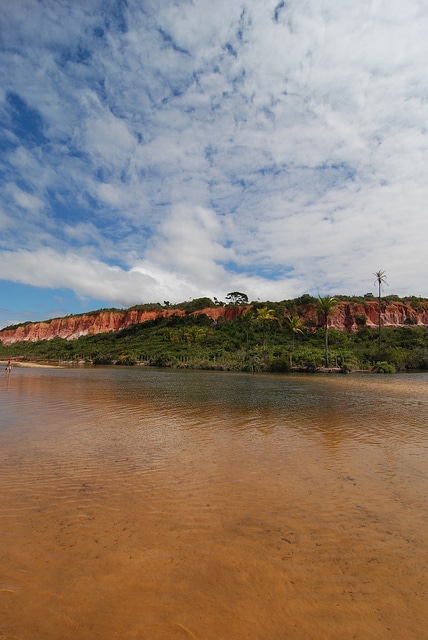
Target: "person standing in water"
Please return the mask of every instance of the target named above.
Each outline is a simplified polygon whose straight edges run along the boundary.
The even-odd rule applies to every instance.
[[[11,361],[9,360],[7,364],[5,369],[6,373],[6,374],[10,374],[11,372],[12,367],[11,366]]]

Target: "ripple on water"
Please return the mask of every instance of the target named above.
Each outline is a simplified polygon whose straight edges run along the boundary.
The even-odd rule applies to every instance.
[[[428,622],[425,603],[428,536],[426,513],[428,491],[427,442],[428,407],[423,379],[416,378],[253,376],[107,369],[96,371],[15,372],[7,387],[1,385],[2,423],[0,430],[0,534],[4,547],[0,593],[1,628],[12,636],[56,640],[60,627],[63,640],[123,637],[180,638],[186,630],[195,637],[257,640],[280,637],[325,639],[339,637],[410,639],[423,636]]]

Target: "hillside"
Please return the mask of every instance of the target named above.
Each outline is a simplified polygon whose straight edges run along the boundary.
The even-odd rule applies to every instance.
[[[20,342],[35,342],[60,338],[71,341],[85,336],[121,331],[130,326],[164,318],[205,315],[215,322],[221,318],[226,321],[237,319],[249,306],[215,306],[191,311],[181,308],[160,307],[155,309],[145,309],[133,308],[126,310],[102,310],[86,314],[63,317],[41,322],[27,323],[0,330],[0,340],[4,346]],[[361,325],[372,329],[378,326],[378,303],[375,299],[358,302],[340,300],[334,314],[329,320],[329,326],[340,331],[356,332]],[[383,327],[401,327],[409,325],[428,327],[428,302],[416,301],[409,302],[397,300],[382,302],[381,323]],[[316,304],[291,301],[287,303],[275,303],[275,306],[282,305],[284,314],[291,312],[301,317],[308,326],[321,326],[322,322],[318,315]]]

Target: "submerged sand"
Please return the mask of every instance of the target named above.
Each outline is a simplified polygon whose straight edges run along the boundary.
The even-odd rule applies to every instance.
[[[182,640],[422,640],[428,627],[427,588],[428,563],[426,394],[412,390],[411,378],[402,385],[376,378],[376,387],[349,377],[311,378],[307,384],[264,378],[206,374],[66,369],[52,373],[29,372],[3,381],[3,428],[0,432],[0,540],[0,638],[34,640]]]

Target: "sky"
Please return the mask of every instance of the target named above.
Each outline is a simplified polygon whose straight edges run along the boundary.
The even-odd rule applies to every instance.
[[[362,295],[376,291],[374,273],[381,269],[386,273],[389,294],[427,296],[428,182],[428,5],[425,0],[108,0],[0,0],[0,327],[110,307],[123,308],[149,302],[180,302],[206,296],[222,301],[232,291],[244,292],[250,300],[279,301],[303,295]]]

